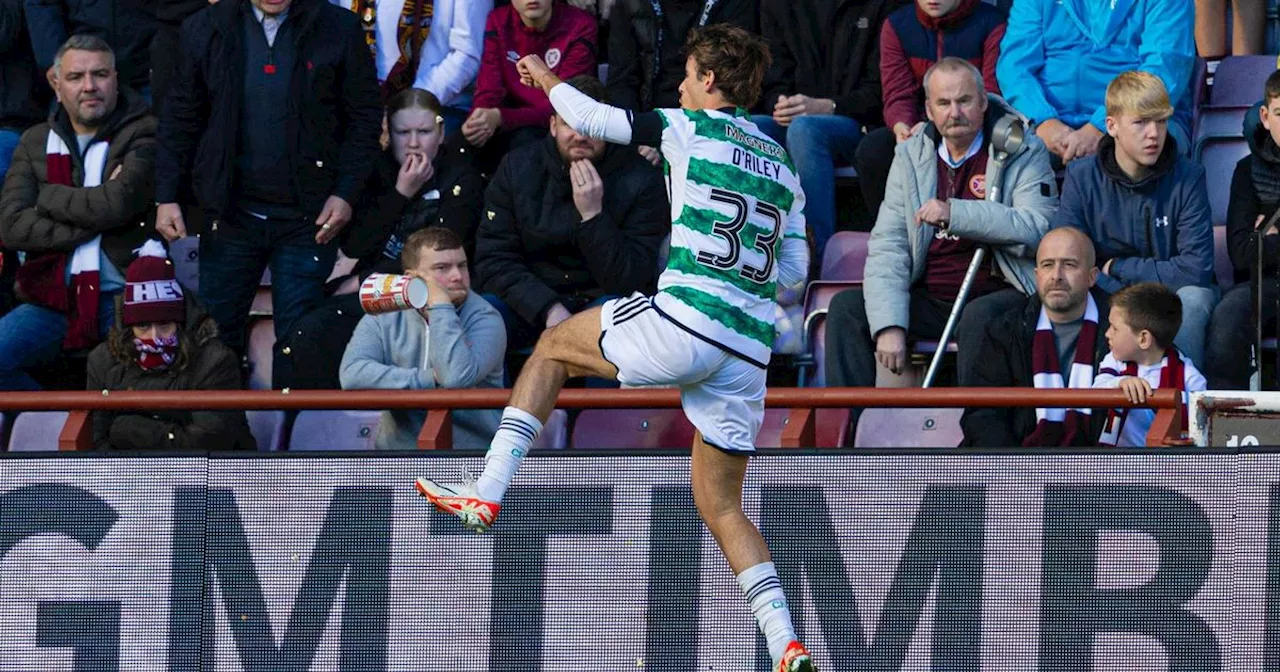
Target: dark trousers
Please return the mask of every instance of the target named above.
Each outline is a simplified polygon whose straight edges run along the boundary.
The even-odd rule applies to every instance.
[[[365,315],[357,293],[329,297],[296,321],[289,335],[288,354],[282,352],[274,359],[273,374],[273,386],[297,389],[340,389],[339,369],[347,346],[360,319]]]
[[[325,299],[325,282],[333,270],[337,249],[336,240],[322,246],[315,243],[314,236],[319,229],[308,219],[287,220],[261,219],[245,213],[237,213],[220,221],[218,231],[207,230],[200,238],[200,293],[208,313],[217,323],[224,343],[243,356],[246,349],[246,326],[253,299],[265,269],[270,268],[272,277],[272,300],[277,352],[287,343],[292,324]]]
[[[1225,293],[1213,311],[1207,335],[1204,368],[1209,390],[1244,390],[1248,388],[1250,373],[1250,353],[1254,345],[1252,295],[1248,282],[1233,287]],[[1280,287],[1275,279],[1268,279],[1262,286],[1262,317],[1265,337],[1274,336],[1277,316],[1277,297],[1280,293]],[[1274,353],[1259,353],[1259,357],[1275,357]]]
[[[876,380],[875,342],[867,318],[863,289],[849,289],[835,296],[830,304],[826,334],[826,382],[830,387],[874,387]],[[1025,305],[1026,296],[1011,287],[967,301],[954,331],[953,340],[958,346],[957,367],[959,384],[964,387],[972,380],[971,367],[977,365],[973,358],[979,351],[982,336],[987,324],[1000,315],[1013,310],[1019,310]],[[921,286],[910,293],[908,345],[917,340],[936,340],[941,336],[953,303],[933,297]],[[855,428],[860,409],[854,409],[852,418]]]
[[[895,153],[896,140],[891,128],[879,128],[870,132],[859,145],[855,153],[854,162],[858,176],[859,185],[867,209],[873,218],[877,217],[880,206],[884,198],[888,176]]]

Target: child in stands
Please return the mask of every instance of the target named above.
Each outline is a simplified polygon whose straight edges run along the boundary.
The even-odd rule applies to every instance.
[[[1185,393],[1206,390],[1206,379],[1189,359],[1184,359],[1172,342],[1182,322],[1182,304],[1177,294],[1163,284],[1147,282],[1128,286],[1111,296],[1110,326],[1105,334],[1111,351],[1103,360],[1093,384],[1093,388],[1118,388],[1124,391],[1128,400],[1134,403],[1144,403],[1156,388],[1175,388]],[[1154,418],[1154,411],[1146,408],[1111,409],[1099,443],[1103,445],[1130,446],[1146,446],[1146,436]]]

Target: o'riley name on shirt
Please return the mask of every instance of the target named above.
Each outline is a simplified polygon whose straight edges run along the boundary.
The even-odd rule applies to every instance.
[[[747,151],[734,147],[732,163],[744,169],[756,173],[772,180],[779,180],[781,172],[782,163],[765,160]]]

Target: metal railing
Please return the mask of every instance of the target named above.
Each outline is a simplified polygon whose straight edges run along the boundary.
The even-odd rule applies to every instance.
[[[70,412],[59,438],[60,450],[88,449],[93,443],[89,411],[167,410],[361,410],[416,409],[429,411],[417,443],[420,449],[443,449],[452,447],[451,409],[498,408],[507,405],[510,389],[455,389],[410,391],[368,390],[284,390],[148,391],[60,391],[0,393],[0,412],[65,410]],[[1130,404],[1119,390],[1048,390],[985,388],[769,388],[765,402],[768,407],[790,409],[781,442],[783,447],[814,447],[815,408],[985,408],[1008,407],[1114,408],[1139,406],[1158,410],[1148,437],[1148,445],[1175,445],[1184,443],[1185,413],[1181,394],[1173,390],[1156,390],[1145,405]],[[561,392],[556,406],[568,409],[653,408],[679,408],[680,392],[672,388],[646,389],[568,389]]]

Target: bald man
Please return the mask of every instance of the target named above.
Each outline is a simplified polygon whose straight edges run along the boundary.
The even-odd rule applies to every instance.
[[[1037,295],[1029,298],[1023,309],[1005,314],[987,325],[974,366],[973,382],[974,386],[1089,389],[1098,365],[1107,354],[1107,307],[1101,294],[1092,291],[1099,276],[1092,242],[1081,230],[1062,227],[1049,232],[1038,246],[1035,271]],[[964,446],[991,447],[1028,446],[1095,446],[1107,413],[1097,411],[1050,409],[970,409],[963,415]]]

